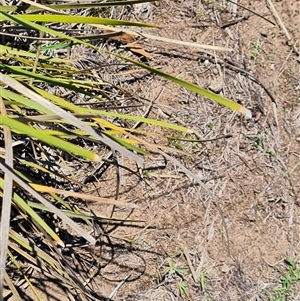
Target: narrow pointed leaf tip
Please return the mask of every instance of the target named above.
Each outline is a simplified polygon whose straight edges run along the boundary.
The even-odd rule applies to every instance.
[[[246,120],[248,120],[252,118],[252,112],[250,110],[243,107],[242,106],[240,112],[244,115]]]

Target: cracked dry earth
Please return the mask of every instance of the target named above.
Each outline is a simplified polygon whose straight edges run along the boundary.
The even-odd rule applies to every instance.
[[[100,261],[100,269],[89,284],[105,300],[111,295],[111,300],[248,300],[272,300],[274,292],[286,270],[285,257],[295,259],[299,253],[300,235],[299,213],[300,169],[299,129],[300,125],[300,59],[293,46],[299,47],[300,27],[300,1],[274,1],[275,8],[292,40],[288,40],[265,1],[237,1],[240,5],[257,12],[260,16],[227,1],[170,1],[162,0],[138,9],[129,8],[125,18],[157,24],[162,28],[151,33],[169,38],[230,48],[232,52],[201,51],[197,49],[148,40],[139,42],[154,58],[150,64],[200,86],[214,90],[250,109],[253,115],[251,119],[245,119],[238,114],[153,75],[136,77],[128,84],[125,79],[122,85],[134,93],[156,102],[149,117],[162,118],[176,123],[181,122],[198,133],[199,137],[206,140],[226,136],[227,138],[201,143],[178,141],[175,146],[192,155],[188,157],[176,153],[172,155],[199,177],[218,199],[228,230],[230,254],[221,217],[210,196],[169,161],[156,153],[147,159],[142,178],[132,163],[123,158],[121,164],[129,168],[121,170],[120,200],[131,200],[135,208],[115,208],[114,218],[129,218],[143,221],[116,227],[109,225],[102,229],[99,246],[90,250],[94,259]],[[94,183],[89,183],[89,191],[95,190],[102,197],[115,197],[116,173],[115,167],[109,166]],[[95,213],[109,216],[112,209],[103,205],[89,204]],[[300,284],[296,282],[292,287],[289,300],[300,300]],[[49,300],[68,300],[59,293],[50,295]],[[152,143],[161,143],[155,135],[161,133],[154,127]],[[120,17],[116,9],[114,17]],[[91,170],[82,170],[85,175]]]

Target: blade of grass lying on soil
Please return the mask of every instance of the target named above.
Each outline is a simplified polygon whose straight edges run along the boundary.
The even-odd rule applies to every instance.
[[[226,98],[212,92],[201,87],[178,78],[172,75],[159,70],[142,63],[138,62],[126,57],[117,54],[113,54],[117,57],[149,71],[162,77],[183,87],[187,89],[205,97],[218,103],[235,111],[242,113],[247,119],[252,117],[251,111],[240,105]]]
[[[152,35],[145,33],[140,34],[140,33],[122,28],[122,29],[109,26],[108,25],[94,24],[93,26],[99,29],[100,29],[112,32],[117,32],[130,35],[131,36],[135,36],[142,37],[167,43],[170,44],[174,44],[181,45],[189,47],[201,49],[202,51],[205,49],[207,50],[222,51],[230,52],[234,50],[229,48],[211,45],[209,45],[199,44],[194,42],[190,42],[173,39],[163,37],[154,35]]]
[[[130,203],[108,198],[103,198],[92,195],[70,191],[59,189],[52,187],[36,184],[32,183],[28,184],[37,191],[41,192],[52,193],[63,194],[61,195],[69,196],[80,199],[83,199],[100,203],[107,204],[112,204],[116,206],[133,206]]]
[[[23,271],[23,270],[20,266],[18,261],[8,249],[8,254],[12,262],[16,267],[17,269],[25,280],[39,301],[42,301],[42,299],[38,293],[37,291],[32,284],[30,280],[27,276]]]
[[[89,215],[81,212],[77,213],[70,210],[62,209],[60,209],[61,212],[66,215],[72,218],[75,218],[83,220],[96,220],[109,222],[132,223],[143,223],[146,221],[142,220],[138,220],[124,219],[105,217],[96,215]],[[33,208],[49,212],[51,212],[48,208],[40,204],[31,201],[27,201],[28,205]]]

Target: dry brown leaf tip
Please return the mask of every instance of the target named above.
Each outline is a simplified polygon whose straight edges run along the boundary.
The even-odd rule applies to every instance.
[[[153,59],[153,57],[138,44],[133,36],[129,34],[121,31],[119,35],[110,37],[108,40],[117,42],[123,45],[129,50],[135,54],[138,54],[143,56],[149,59]]]
[[[132,52],[143,56],[149,59],[153,59],[153,57],[138,44],[136,43],[132,43],[128,45],[125,45],[126,49],[127,48]]]

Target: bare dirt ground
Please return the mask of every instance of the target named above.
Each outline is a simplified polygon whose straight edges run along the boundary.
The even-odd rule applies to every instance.
[[[281,280],[287,269],[284,258],[295,259],[299,253],[300,235],[299,213],[300,171],[299,156],[300,98],[300,62],[298,54],[293,51],[293,41],[289,41],[265,1],[239,1],[238,3],[256,12],[259,16],[226,1],[172,1],[163,0],[138,9],[130,8],[121,14],[128,19],[158,24],[162,28],[150,33],[170,38],[231,48],[231,52],[202,51],[198,49],[147,40],[139,42],[154,58],[149,64],[206,88],[212,89],[250,109],[254,116],[247,120],[238,114],[153,75],[142,76],[134,75],[130,82],[125,78],[122,84],[134,93],[156,102],[150,113],[150,117],[157,117],[177,123],[181,121],[205,139],[227,136],[222,139],[201,143],[177,141],[175,146],[192,155],[188,158],[180,154],[172,154],[201,179],[217,198],[225,218],[229,237],[229,251],[226,235],[220,214],[210,196],[169,161],[156,154],[147,159],[142,178],[135,166],[124,158],[120,158],[120,163],[129,169],[121,168],[119,200],[129,200],[136,208],[115,208],[113,218],[141,219],[140,223],[126,223],[122,226],[104,225],[99,231],[99,245],[90,253],[83,251],[77,255],[84,261],[97,264],[99,268],[91,278],[90,286],[106,300],[274,300],[274,288],[281,286]],[[300,37],[300,1],[274,1],[275,8],[295,43]],[[98,181],[89,182],[89,191],[95,191],[102,197],[115,197],[116,178],[116,167],[110,166],[98,175]],[[92,211],[100,215],[107,216],[111,215],[111,208],[91,204]],[[300,284],[294,283],[288,300],[300,300]],[[160,143],[158,129],[153,129],[153,143]],[[89,165],[84,171],[84,176],[78,170],[78,177],[84,177],[91,172]],[[64,300],[68,298],[56,295],[48,300]],[[113,17],[121,17],[120,12],[116,10]],[[268,94],[268,90],[274,96],[273,101]]]
[[[101,271],[98,277],[100,291],[105,297],[126,277],[112,300],[271,300],[287,268],[284,258],[296,258],[299,251],[299,139],[300,111],[299,106],[300,74],[299,57],[292,49],[292,44],[277,24],[273,14],[264,1],[238,1],[242,5],[255,11],[274,24],[240,7],[234,12],[234,6],[226,1],[192,1],[162,1],[157,4],[150,4],[144,11],[135,11],[131,18],[141,21],[150,21],[162,27],[157,34],[170,38],[232,48],[233,52],[204,52],[187,47],[147,41],[142,45],[154,56],[153,65],[204,87],[213,89],[251,109],[254,118],[248,120],[199,96],[152,76],[134,82],[131,89],[157,102],[172,112],[171,120],[175,122],[179,119],[195,130],[206,140],[230,134],[231,138],[202,143],[177,142],[183,150],[193,153],[191,158],[177,157],[187,167],[201,178],[219,200],[228,227],[230,254],[227,249],[226,238],[220,215],[209,195],[199,185],[194,184],[170,163],[157,156],[149,160],[143,182],[130,173],[125,172],[121,195],[134,200],[138,207],[129,217],[145,220],[144,228],[119,228],[109,232],[112,237],[118,237],[111,245],[117,244],[108,264]],[[274,5],[286,28],[296,42],[300,37],[300,1],[276,1]],[[99,184],[103,189],[109,185],[114,185],[115,178],[109,171],[104,177],[108,180]],[[289,300],[298,300],[300,295],[300,285],[294,284]],[[250,76],[256,77],[273,96],[273,101],[267,94],[265,89]],[[157,109],[152,112],[152,116],[162,116],[162,110]],[[119,237],[126,238],[123,245],[119,245]],[[114,216],[124,216],[124,212],[116,211]],[[248,74],[232,67],[232,65],[247,71]],[[103,252],[111,253],[111,249],[105,247]]]
[[[101,258],[101,268],[95,280],[98,284],[97,292],[106,297],[121,283],[112,300],[268,300],[287,268],[283,261],[285,257],[295,258],[299,250],[299,143],[297,138],[299,125],[299,87],[300,73],[298,57],[287,43],[287,37],[279,27],[239,7],[233,16],[234,5],[219,1],[162,1],[157,4],[150,4],[146,9],[126,12],[129,18],[141,21],[150,21],[162,27],[158,34],[165,37],[211,45],[223,46],[235,50],[229,53],[203,52],[190,48],[156,42],[144,41],[143,46],[155,58],[151,64],[182,78],[207,88],[217,84],[219,93],[244,105],[253,112],[253,119],[245,120],[239,115],[154,76],[137,79],[127,86],[133,91],[166,107],[172,114],[169,120],[174,121],[181,120],[205,139],[209,139],[230,134],[231,138],[204,143],[177,142],[183,150],[192,153],[192,158],[177,157],[191,170],[198,175],[217,197],[225,217],[229,235],[230,255],[227,248],[226,237],[219,212],[206,192],[187,178],[169,162],[156,155],[148,160],[143,181],[134,173],[123,171],[120,197],[132,200],[138,207],[132,212],[127,209],[115,210],[114,217],[127,217],[144,220],[143,224],[133,227],[107,227],[96,257]],[[274,4],[288,31],[296,41],[299,37],[300,2],[279,1]],[[115,187],[116,176],[114,168],[109,168],[101,177],[97,187],[103,197],[113,193],[108,187]],[[242,2],[238,2],[274,22],[273,14],[263,1]],[[277,104],[276,108],[264,89],[252,79],[251,75],[256,77],[274,97]],[[164,111],[161,106],[151,112],[152,117],[164,117]],[[300,289],[295,286],[290,300],[298,300]],[[231,64],[247,71],[250,75],[232,68]],[[124,165],[132,168],[131,163],[124,161]],[[96,212],[103,212],[104,208],[97,208]],[[229,24],[236,19],[237,24]]]

